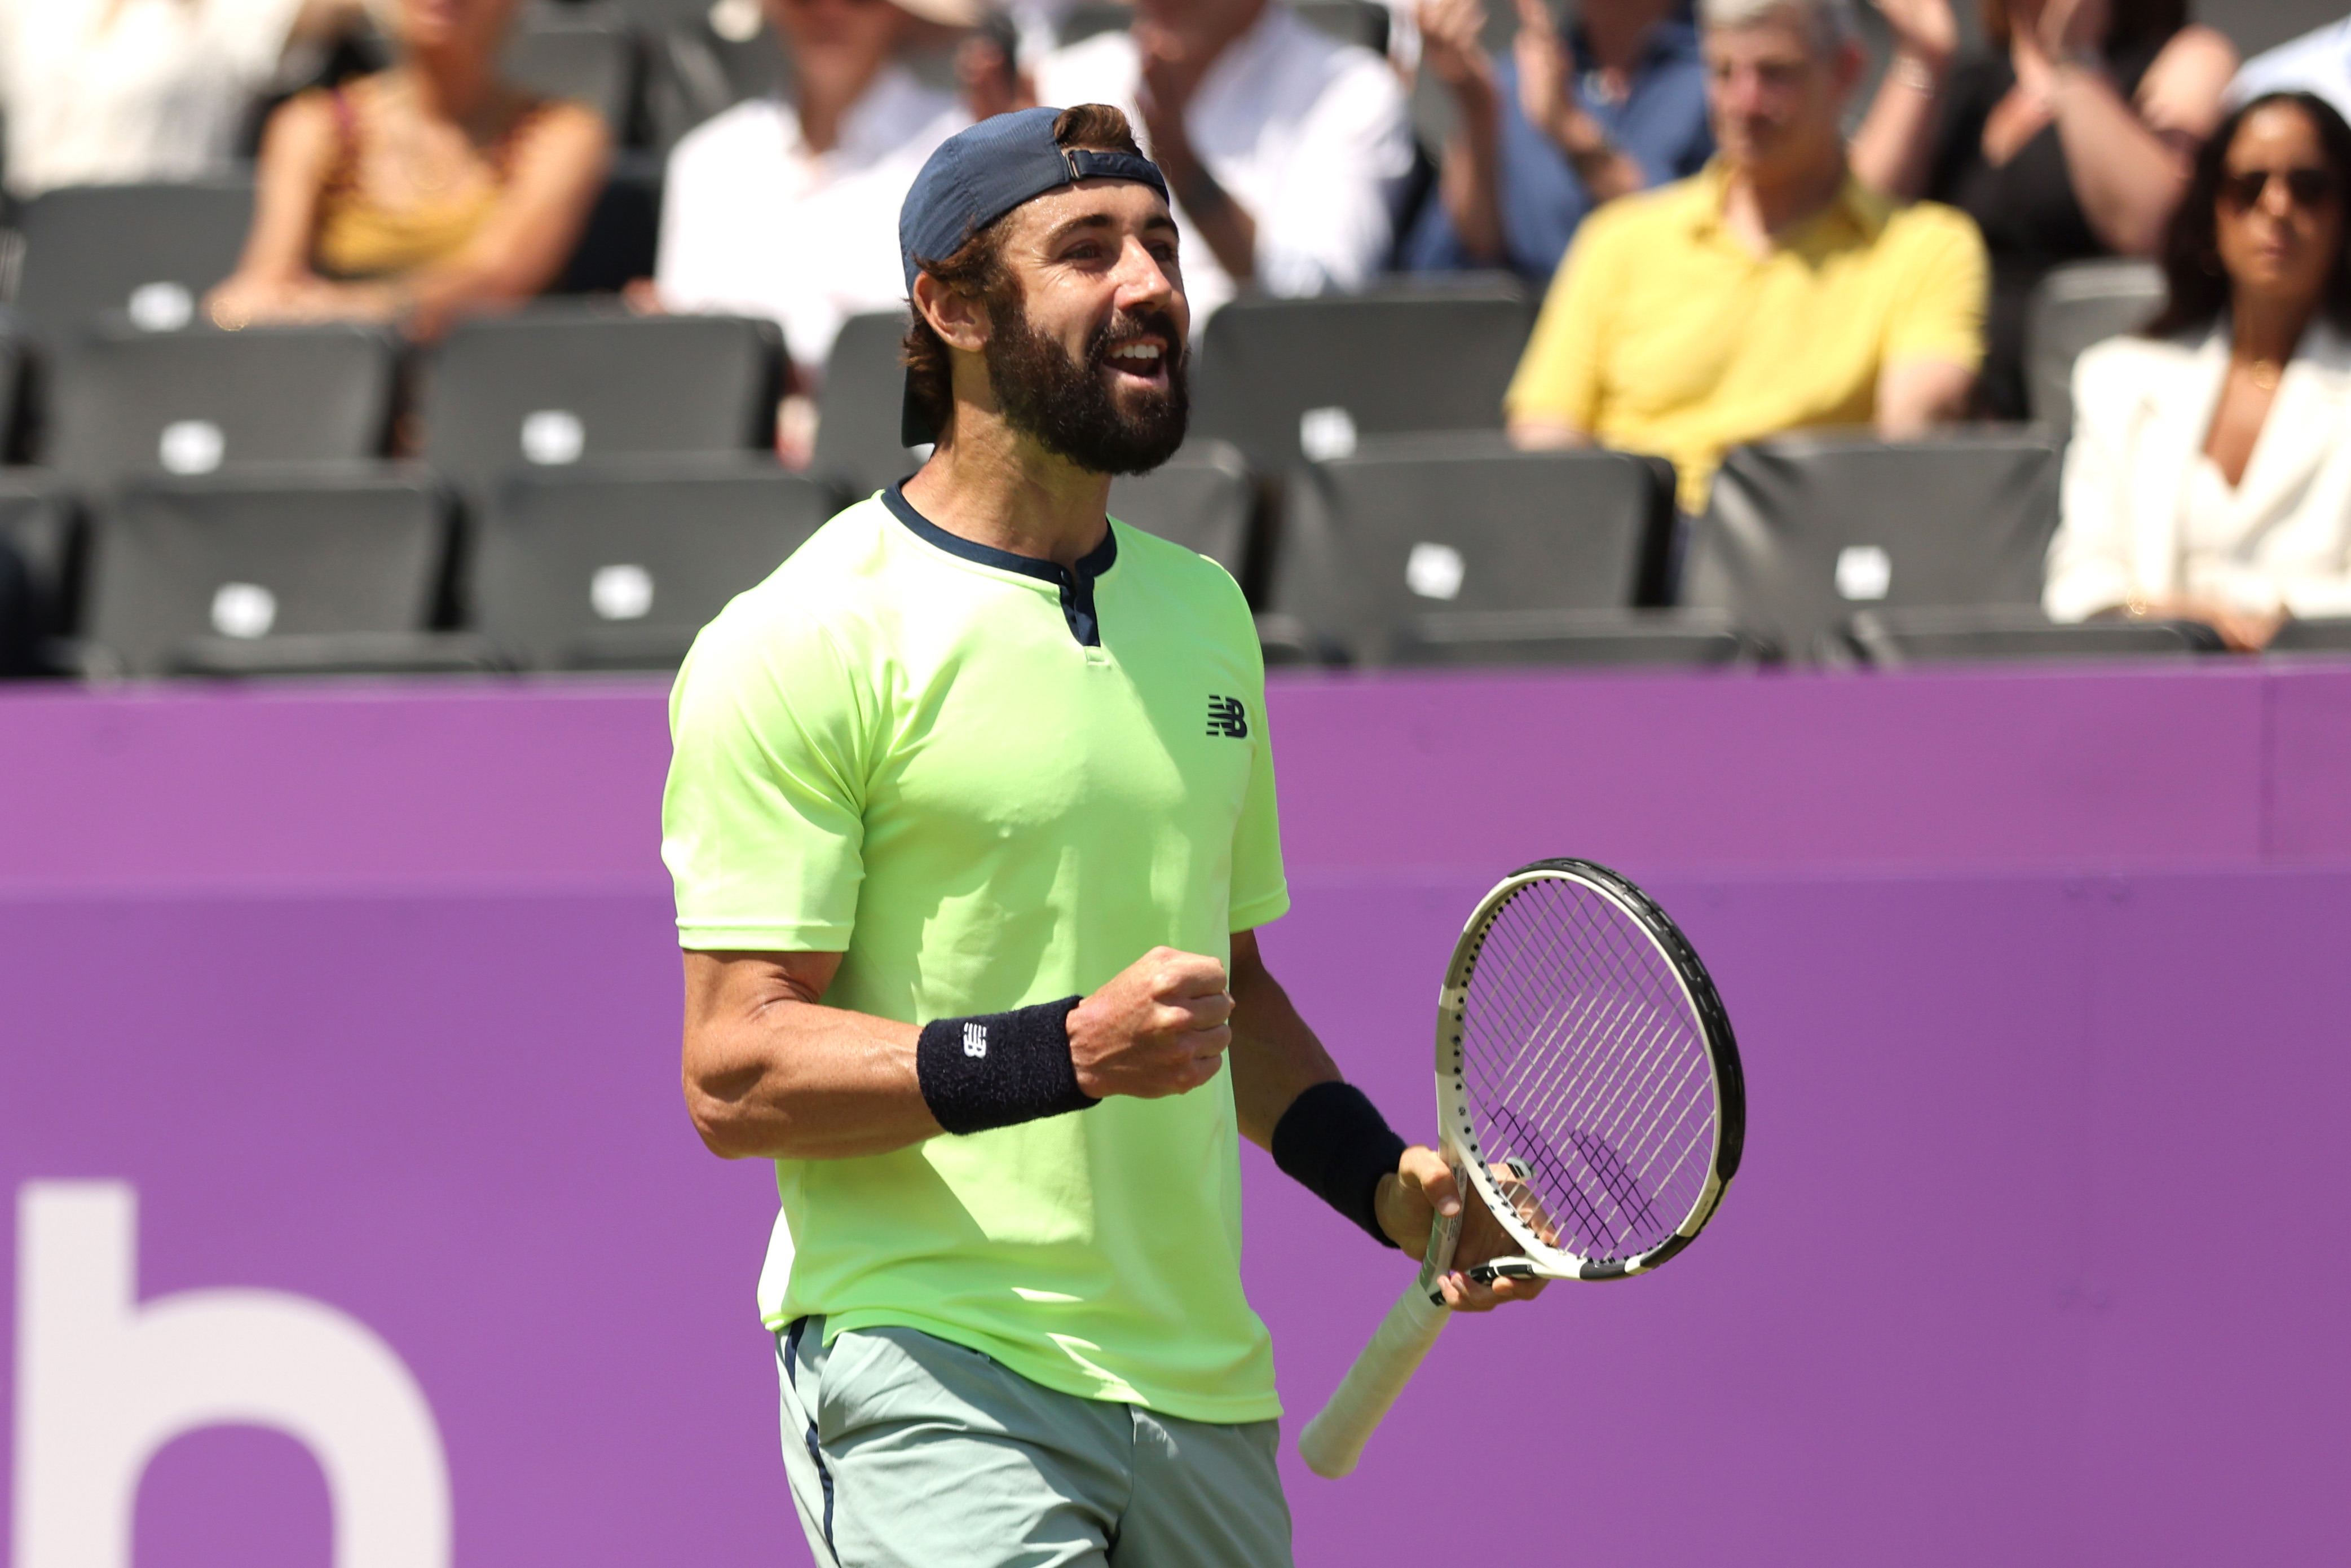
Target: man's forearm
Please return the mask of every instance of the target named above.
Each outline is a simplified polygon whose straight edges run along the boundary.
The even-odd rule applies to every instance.
[[[936,1136],[942,1130],[923,1096],[917,1068],[917,1027],[801,1000],[776,1000],[726,1021],[689,1019],[684,1088],[691,1115],[707,1147],[725,1157],[826,1159],[882,1154]]]
[[[1440,176],[1441,200],[1468,256],[1479,265],[1494,265],[1502,258],[1504,245],[1499,193],[1499,99],[1490,78],[1477,78],[1455,89],[1459,121],[1446,148]]]
[[[1252,933],[1234,936],[1231,989],[1234,1004],[1230,1059],[1237,1111],[1242,1134],[1270,1153],[1275,1127],[1300,1093],[1314,1084],[1341,1079],[1340,1070],[1259,957]]]

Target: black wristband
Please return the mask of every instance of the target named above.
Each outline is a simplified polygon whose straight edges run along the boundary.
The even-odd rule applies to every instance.
[[[966,1134],[1085,1109],[1099,1103],[1078,1087],[1066,1020],[1081,998],[1075,996],[1003,1013],[935,1020],[924,1026],[918,1042],[917,1066],[920,1092],[935,1120],[949,1134]]]
[[[1408,1144],[1390,1128],[1376,1107],[1353,1085],[1335,1081],[1311,1085],[1295,1099],[1273,1129],[1272,1152],[1277,1166],[1387,1247],[1397,1246],[1379,1227],[1374,1202],[1381,1177],[1395,1172]]]

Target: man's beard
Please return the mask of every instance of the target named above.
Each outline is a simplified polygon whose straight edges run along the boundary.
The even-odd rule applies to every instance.
[[[1169,315],[1157,309],[1117,314],[1094,333],[1077,361],[1060,344],[1034,331],[1016,286],[1002,301],[990,300],[991,330],[983,355],[1006,423],[1055,455],[1091,473],[1142,475],[1164,464],[1184,442],[1188,416],[1186,344]],[[1145,391],[1140,384],[1130,389],[1132,413],[1122,409],[1107,366],[1113,343],[1144,333],[1157,334],[1165,347],[1165,387]]]

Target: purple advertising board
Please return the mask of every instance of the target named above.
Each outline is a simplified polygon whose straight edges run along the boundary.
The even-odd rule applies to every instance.
[[[1537,1305],[1455,1325],[1349,1480],[1285,1470],[1305,1568],[1492,1555],[1544,1563],[1592,1552],[1643,1565],[2325,1560],[2351,1530],[2351,1505],[2331,1486],[2351,1421],[2351,1359],[2326,1349],[2351,1296],[2334,1111],[2351,1090],[2342,1020],[2351,1001],[2351,668],[2230,666],[1855,677],[1462,677],[1287,682],[1270,695],[1297,907],[1265,935],[1271,962],[1347,1068],[1404,1124],[1424,1120],[1433,992],[1456,926],[1494,876],[1538,854],[1589,853],[1649,884],[1706,954],[1740,1033],[1752,1097],[1748,1163],[1706,1240],[1654,1280],[1554,1289]],[[13,1413],[0,1453],[13,1568],[365,1568],[807,1560],[778,1467],[771,1351],[750,1299],[774,1198],[763,1167],[710,1158],[685,1123],[677,1086],[678,973],[654,822],[666,741],[657,685],[601,684],[0,695],[0,1398]],[[1249,1290],[1271,1327],[1292,1428],[1326,1394],[1408,1272],[1247,1150]]]

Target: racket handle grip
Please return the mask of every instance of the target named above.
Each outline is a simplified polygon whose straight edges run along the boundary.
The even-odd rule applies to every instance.
[[[1299,1437],[1299,1451],[1311,1469],[1328,1479],[1344,1477],[1355,1468],[1364,1446],[1429,1350],[1452,1311],[1431,1298],[1416,1280],[1396,1301],[1322,1409],[1305,1427]]]

